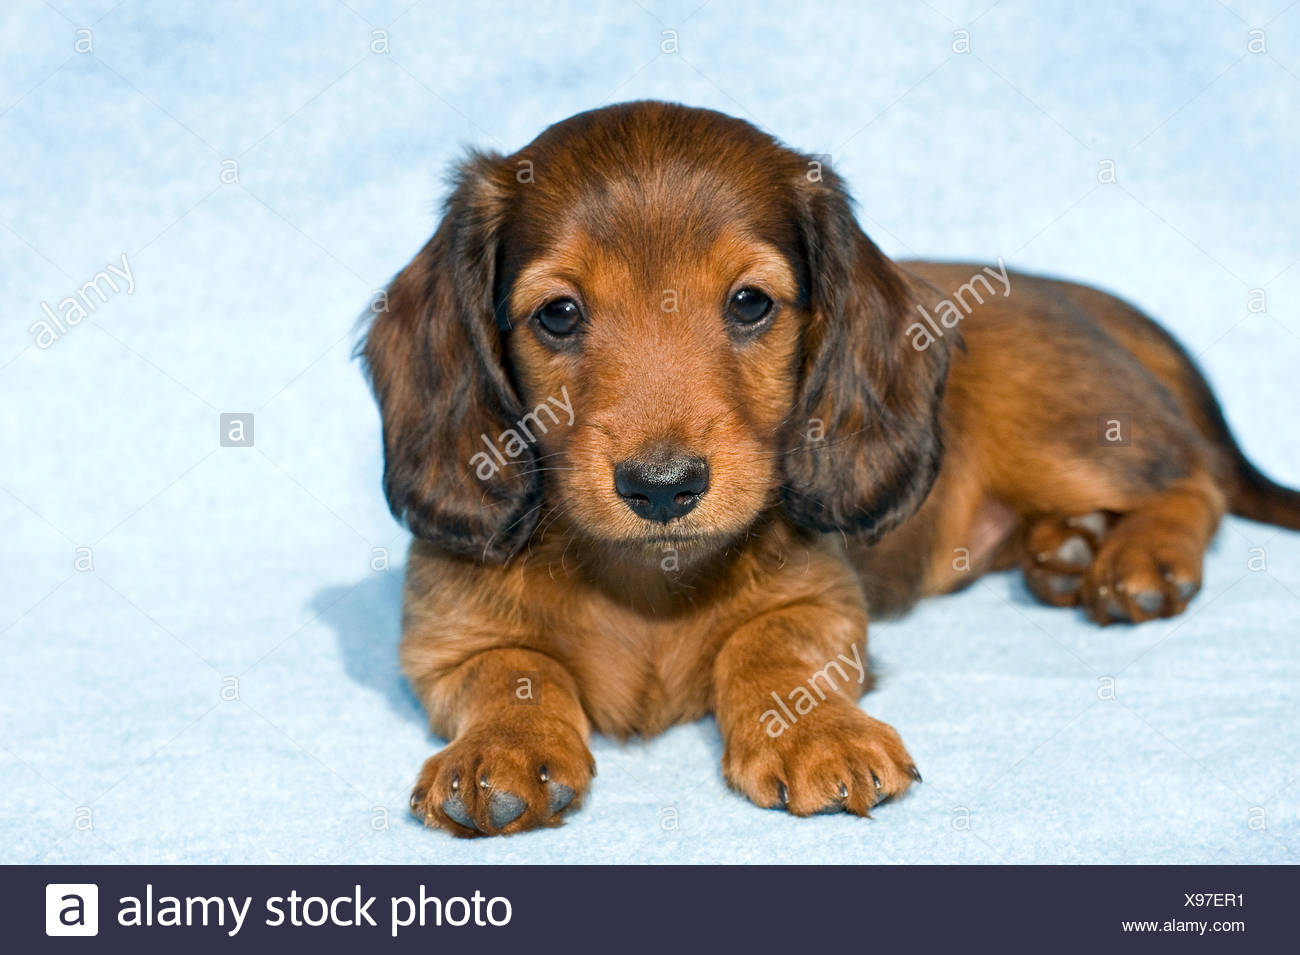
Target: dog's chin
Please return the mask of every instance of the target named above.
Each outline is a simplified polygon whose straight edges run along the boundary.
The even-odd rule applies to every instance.
[[[650,569],[657,568],[668,573],[694,568],[709,561],[724,550],[733,538],[729,535],[679,532],[661,532],[649,533],[645,537],[629,538],[609,542],[626,561],[631,561]]]
[[[620,532],[597,536],[597,543],[620,561],[627,561],[671,571],[697,566],[722,553],[745,534],[746,527],[722,529],[706,525],[673,522],[667,525],[647,521],[630,533],[621,527]]]

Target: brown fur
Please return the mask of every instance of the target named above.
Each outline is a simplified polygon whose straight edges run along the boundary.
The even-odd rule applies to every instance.
[[[924,350],[912,346],[912,324],[969,280],[978,266],[890,262],[857,226],[840,179],[740,120],[671,104],[634,103],[585,113],[552,127],[514,156],[474,155],[462,167],[442,224],[425,248],[393,282],[363,348],[383,416],[388,502],[416,535],[407,570],[402,664],[448,746],[425,763],[411,801],[421,819],[460,835],[507,833],[558,822],[582,801],[595,770],[585,741],[591,730],[628,738],[715,713],[725,743],[725,779],[754,802],[804,815],[830,809],[863,814],[920,778],[895,731],[863,713],[867,614],[900,611],[922,596],[957,589],[987,570],[1022,565],[1031,590],[1050,603],[1081,607],[1100,623],[1180,613],[1199,585],[1203,552],[1226,508],[1297,527],[1297,497],[1263,478],[1241,457],[1201,376],[1169,336],[1121,301],[1077,285],[1012,273],[1010,296],[993,296]],[[664,525],[639,518],[613,490],[612,466],[668,442],[708,460],[710,485],[692,511]],[[498,468],[475,471],[474,457],[541,404],[566,394],[574,417],[539,429]],[[746,338],[722,318],[727,298],[739,287],[759,288],[776,303],[765,329]],[[556,340],[539,329],[535,313],[555,298],[575,299],[587,317],[580,334]],[[1099,419],[1122,415],[1129,439],[1118,447],[1099,441]],[[774,697],[807,705],[778,732]]]

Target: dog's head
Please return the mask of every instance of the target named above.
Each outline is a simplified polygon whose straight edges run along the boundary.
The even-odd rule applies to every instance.
[[[381,408],[386,456],[385,487],[391,509],[418,536],[479,560],[506,560],[529,542],[544,511],[560,516],[571,532],[659,555],[665,542],[708,552],[738,537],[771,507],[782,506],[794,522],[812,529],[879,536],[919,507],[933,481],[941,455],[937,416],[948,360],[945,341],[915,350],[905,331],[918,317],[915,281],[888,260],[857,226],[843,182],[816,158],[791,151],[748,123],[710,111],[659,103],[631,103],[584,113],[551,127],[513,156],[475,154],[461,166],[439,230],[381,298],[363,352]]]

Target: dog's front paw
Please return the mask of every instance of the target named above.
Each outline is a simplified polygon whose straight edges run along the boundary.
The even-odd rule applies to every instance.
[[[878,803],[904,792],[920,775],[893,727],[874,719],[846,701],[828,700],[793,722],[769,720],[732,727],[724,744],[723,771],[728,783],[761,807],[784,809],[799,816],[846,811],[864,817]]]
[[[495,720],[471,727],[425,763],[410,800],[412,812],[428,826],[441,828],[461,837],[511,834],[535,828],[559,825],[567,813],[579,807],[595,773],[594,761],[579,732],[567,724],[538,717]]]

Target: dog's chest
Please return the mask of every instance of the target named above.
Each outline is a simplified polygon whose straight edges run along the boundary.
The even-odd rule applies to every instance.
[[[657,620],[622,608],[593,607],[575,643],[582,644],[570,658],[581,688],[585,708],[597,731],[619,737],[652,736],[675,724],[699,719],[710,711],[711,663],[714,640],[708,622],[699,615],[681,615]]]

